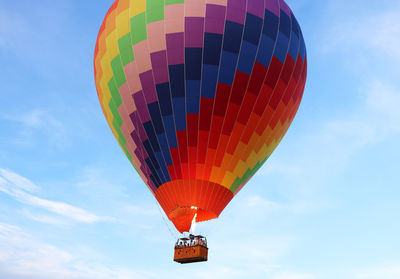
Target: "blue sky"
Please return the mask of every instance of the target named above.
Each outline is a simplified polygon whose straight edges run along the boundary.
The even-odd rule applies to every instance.
[[[155,200],[123,154],[106,123],[96,95],[92,65],[94,45],[99,27],[112,0],[2,1],[0,7],[0,279],[51,279],[55,278],[102,279],[139,279],[191,277],[195,278],[344,279],[400,279],[400,189],[399,185],[400,97],[400,2],[393,0],[296,0],[287,1],[299,20],[305,37],[308,51],[308,80],[302,104],[292,126],[283,141],[266,164],[231,203],[217,220],[198,225],[197,231],[207,235],[210,247],[209,263],[181,266],[172,262],[173,245],[177,235],[171,223],[166,224]]]

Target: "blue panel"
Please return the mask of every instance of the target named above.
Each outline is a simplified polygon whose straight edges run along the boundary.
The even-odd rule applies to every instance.
[[[275,41],[276,39],[279,26],[279,17],[277,16],[273,13],[268,10],[265,10],[264,25],[262,33],[269,37]]]
[[[158,143],[158,140],[154,131],[153,126],[151,121],[149,122],[143,123],[143,126],[145,130],[152,147],[155,152],[156,152],[160,151],[160,147]]]
[[[200,80],[201,78],[202,53],[202,48],[185,48],[185,62],[186,80]]]
[[[221,66],[220,65],[219,79],[218,81],[232,86],[234,78],[236,70],[237,62],[238,58],[238,54],[227,51],[223,51],[222,53]]]
[[[177,140],[175,126],[174,120],[172,115],[166,115],[168,116],[163,116],[163,120],[166,132],[167,137],[170,148],[175,148],[179,145],[177,145]]]
[[[161,178],[162,176],[162,182],[164,183],[171,180],[165,163],[164,160],[163,156],[161,152],[156,152],[156,157],[159,162],[162,162],[160,170],[160,173],[157,169],[157,173],[161,174],[162,172]]]
[[[157,188],[161,186],[161,182],[158,177],[154,176],[156,175],[151,174],[150,177],[150,178],[154,184]]]
[[[156,174],[156,170],[150,157],[145,159],[147,165],[152,173]]]
[[[161,169],[160,168],[156,170],[156,173],[160,179],[162,185],[163,184],[166,182],[166,181],[163,173]]]
[[[185,98],[173,98],[173,102],[174,114],[175,119],[176,129],[180,131],[186,130],[186,122],[185,103]]]
[[[185,95],[185,88],[184,84],[185,82],[184,67],[183,63],[178,65],[170,65],[169,68],[170,81],[171,91],[172,98],[180,97],[184,97]]]
[[[279,32],[279,33],[275,49],[274,56],[278,58],[282,63],[284,63],[286,58],[288,48],[289,40],[282,32]]]
[[[206,64],[213,65],[217,65],[220,63],[220,59],[222,43],[222,39],[223,35],[221,34],[208,33],[206,32],[204,36],[204,44],[203,63]]]
[[[167,165],[171,165],[172,164],[172,160],[166,136],[165,134],[159,134],[161,135],[157,135],[158,139],[158,141],[160,144],[161,150],[165,161]]]
[[[289,53],[291,56],[295,61],[297,60],[297,56],[299,49],[299,40],[296,34],[293,32],[290,40]]]
[[[160,134],[165,132],[163,124],[159,107],[158,102],[153,102],[155,103],[148,104],[148,109],[151,117],[151,121],[154,127],[156,134]]]
[[[243,39],[245,41],[247,41],[255,45],[258,45],[263,24],[263,20],[260,18],[252,14],[248,13],[247,13],[245,25],[245,29]]]
[[[300,37],[300,27],[297,20],[293,14],[291,14],[292,28],[292,32],[293,32],[298,36],[296,37]]]
[[[216,97],[215,96],[217,84],[218,73],[219,67],[216,65],[210,65],[204,64],[203,66],[203,70],[201,88],[201,97],[212,98]]]
[[[199,113],[200,95],[200,80],[187,80],[186,83],[186,108],[187,112],[185,113]]]
[[[306,48],[304,40],[302,33],[299,34],[301,34],[300,43],[300,49],[299,51],[301,56],[304,62],[305,59],[306,53]]]
[[[291,28],[291,19],[285,12],[281,11],[280,13],[280,17],[279,30],[281,32],[287,37],[290,38]]]
[[[160,166],[152,149],[149,141],[147,140],[146,139],[143,143],[143,145],[149,157],[150,161],[151,162],[147,163],[148,166],[155,175],[157,174],[156,170],[160,168]],[[147,160],[146,158],[146,162],[148,162]]]
[[[163,116],[172,114],[172,106],[171,101],[170,88],[169,83],[164,83],[160,84],[157,84],[156,87],[159,103],[161,111],[161,113]]]
[[[269,67],[270,62],[272,57],[275,45],[275,40],[271,39],[268,35],[263,34],[261,40],[260,46],[258,50],[256,61],[261,64],[267,67]]]
[[[250,75],[251,74],[255,59],[255,57],[257,50],[257,45],[255,45],[249,42],[245,41],[243,41],[239,59],[238,68],[239,71],[246,73]]]
[[[243,26],[242,24],[237,23],[229,21],[226,21],[223,45],[223,50],[226,51],[234,52],[235,53],[239,53],[240,48],[242,40]]]

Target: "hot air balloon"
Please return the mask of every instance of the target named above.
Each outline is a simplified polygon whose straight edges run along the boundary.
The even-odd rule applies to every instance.
[[[94,58],[95,79],[99,100],[108,123],[123,151],[179,232],[188,232],[195,215],[197,223],[216,218],[269,157],[287,131],[300,105],[306,81],[307,63],[305,43],[298,22],[287,4],[282,0],[116,0],[107,13],[98,35]]]

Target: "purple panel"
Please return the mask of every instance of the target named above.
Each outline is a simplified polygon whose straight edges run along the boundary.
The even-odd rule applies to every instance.
[[[154,71],[150,70],[139,74],[139,75],[141,82],[143,91],[146,101],[147,104],[153,103],[157,101],[159,101],[158,100],[154,84],[153,72]]]
[[[225,18],[226,12],[226,8],[227,7],[218,5],[212,4],[207,4],[206,7],[206,15],[205,32],[221,34],[223,34],[224,30]]]
[[[257,16],[261,18],[264,18],[264,0],[248,0],[247,12]]]
[[[223,19],[208,18],[206,19],[205,28],[205,32],[211,33],[222,34],[223,34],[225,25],[225,17],[221,18]]]
[[[157,188],[151,180],[149,179],[148,183],[147,184],[153,192],[154,193],[156,193],[157,189]]]
[[[204,18],[200,17],[186,17],[185,20],[185,47],[202,47],[203,45],[204,31]]]
[[[246,0],[228,0],[227,3],[228,9],[233,7],[236,8],[244,10],[246,10],[247,2]]]
[[[241,9],[228,7],[227,14],[227,20],[230,21],[235,22],[240,24],[244,24],[246,11],[245,9]]]
[[[290,17],[291,13],[291,10],[288,6],[284,0],[280,0],[280,9],[283,11]]]
[[[280,12],[279,4],[279,0],[266,0],[266,9],[267,9],[271,12],[278,16],[278,18],[280,14],[279,10]]]
[[[146,122],[150,121],[150,116],[147,107],[142,91],[139,91],[133,95],[133,98],[137,108],[138,114],[139,112],[140,119],[137,119],[139,124],[138,127],[139,127],[143,126],[141,124]]]
[[[167,59],[166,50],[161,50],[163,51],[156,52],[151,54],[151,60],[153,69],[153,73],[155,81],[156,84],[160,84],[163,83],[168,82],[169,78],[168,71]]]
[[[184,64],[184,33],[172,33],[166,35],[167,50],[168,62],[169,65]]]

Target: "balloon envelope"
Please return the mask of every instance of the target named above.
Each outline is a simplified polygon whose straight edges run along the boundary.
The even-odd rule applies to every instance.
[[[158,201],[169,218],[180,232],[189,231],[193,217],[197,212],[197,221],[203,221],[218,217],[225,207],[269,157],[287,131],[299,107],[305,85],[307,64],[305,44],[299,24],[284,0],[116,0],[108,12],[100,29],[95,50],[94,64],[96,85],[101,106],[111,129],[126,155]]]

